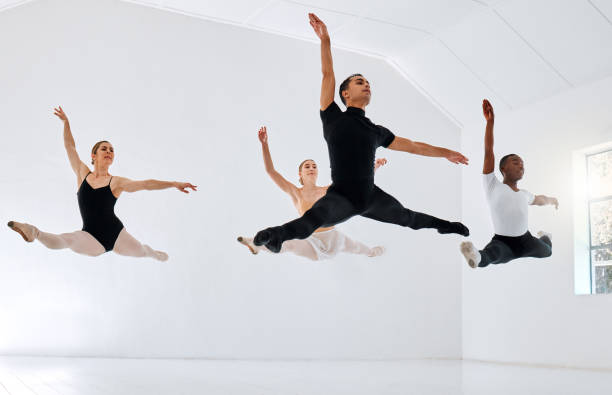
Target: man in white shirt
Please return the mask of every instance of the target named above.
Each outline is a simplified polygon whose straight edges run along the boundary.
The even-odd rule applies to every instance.
[[[494,173],[495,159],[493,150],[494,140],[493,136],[494,120],[494,114],[492,106],[486,98],[483,102],[483,113],[487,122],[485,134],[485,154],[483,170],[483,179],[485,192],[491,213],[495,234],[490,243],[482,250],[478,251],[471,242],[461,242],[461,251],[471,268],[484,267],[490,264],[506,263],[512,260],[523,257],[533,257],[540,258],[549,257],[552,253],[552,235],[543,231],[538,232],[538,238],[532,236],[528,229],[528,205],[553,205],[558,209],[558,202],[556,198],[539,195],[518,188],[517,183],[522,179],[524,172],[523,160],[517,154],[510,154],[503,157],[500,161],[499,167],[504,178],[503,183],[498,180]]]

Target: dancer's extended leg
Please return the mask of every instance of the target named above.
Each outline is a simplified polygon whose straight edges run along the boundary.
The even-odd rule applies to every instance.
[[[465,236],[469,236],[469,229],[459,222],[451,222],[426,214],[410,210],[406,208],[392,196],[375,186],[372,198],[365,212],[360,215],[368,218],[383,222],[391,223],[414,229],[432,228],[437,229],[439,233],[456,233]]]
[[[77,253],[90,256],[97,256],[102,255],[105,251],[104,247],[90,234],[84,231],[76,231],[71,233],[53,234],[40,231],[37,238],[42,244],[51,249],[63,249],[68,248]]]
[[[77,253],[89,256],[99,256],[105,252],[104,248],[90,233],[83,231],[77,231],[69,233],[55,234],[40,231],[37,227],[29,224],[10,221],[9,227],[19,233],[27,241],[37,240],[50,249],[64,249],[68,248]]]
[[[304,257],[311,260],[319,260],[318,256],[313,246],[305,239],[301,240],[298,239],[294,240],[288,240],[283,243],[281,248],[280,253],[292,253],[298,256]],[[257,246],[253,243],[253,239],[248,237],[242,237],[242,236],[237,239],[240,243],[248,247],[253,254],[257,254],[261,251],[270,252],[265,246]]]
[[[506,263],[518,257],[513,253],[511,248],[505,243],[499,240],[493,239],[484,249],[479,251],[481,258],[480,262],[477,267],[484,267],[490,264],[497,264]]]
[[[345,236],[344,243],[343,247],[341,251],[347,253],[362,255],[365,255],[371,257],[379,256],[383,254],[385,250],[383,246],[376,246],[371,248],[360,242]]]
[[[168,259],[168,255],[161,251],[157,251],[146,245],[142,244],[131,235],[124,228],[120,233],[116,241],[112,251],[120,255],[134,257],[150,257],[161,261],[165,261]]]
[[[284,253],[288,252],[318,262],[319,258],[315,249],[307,240],[295,239],[297,240],[288,240],[283,243],[281,248],[280,253]]]
[[[287,240],[298,239],[304,239],[311,235],[317,228],[333,226],[346,220],[358,213],[353,204],[345,197],[330,188],[325,196],[318,200],[302,217],[277,227],[268,228],[257,233],[254,240],[255,245],[259,246],[264,245],[272,252],[280,252],[283,242]]]
[[[552,243],[548,235],[544,235],[539,238],[534,237],[530,235],[531,236],[524,241],[524,250],[523,257],[530,257],[541,258],[550,257],[552,254]]]

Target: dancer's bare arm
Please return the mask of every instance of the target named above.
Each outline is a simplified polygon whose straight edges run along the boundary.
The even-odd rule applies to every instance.
[[[321,41],[321,53],[322,75],[322,81],[320,103],[321,110],[325,110],[334,101],[335,87],[335,77],[333,69],[333,63],[332,59],[330,37],[328,33],[326,25],[313,13],[309,13],[309,18],[310,24]]]
[[[122,177],[113,177],[112,181],[113,183],[112,187],[113,191],[117,196],[123,192],[135,192],[145,190],[159,190],[171,188],[177,188],[180,192],[189,193],[188,188],[197,191],[197,186],[191,184],[186,182],[164,181],[151,179],[145,180],[133,180]]]
[[[63,134],[64,144],[70,164],[77,177],[79,183],[90,171],[88,167],[80,158],[77,152],[75,143],[67,116],[60,105],[58,108],[54,108],[54,113],[59,119],[63,121],[64,129]]]
[[[392,150],[401,151],[423,156],[436,157],[442,157],[456,164],[468,164],[468,158],[461,154],[461,153],[444,148],[435,146],[420,142],[415,142],[409,139],[397,136],[396,136],[388,148]]]
[[[536,195],[532,203],[532,205],[542,206],[547,205],[554,205],[557,210],[559,205],[557,198],[552,197],[548,197],[544,195]]]
[[[487,99],[484,99],[482,104],[483,110],[483,114],[487,122],[486,126],[485,135],[485,142],[484,140],[485,151],[483,169],[483,174],[489,174],[494,172],[495,164],[495,160],[493,148],[494,146],[494,119],[495,117],[492,105],[490,103]]]
[[[278,187],[286,193],[294,200],[297,198],[298,188],[286,179],[279,173],[278,173],[274,167],[269,148],[268,141],[267,128],[264,126],[259,129],[258,136],[262,146],[262,151],[264,162],[266,172]]]

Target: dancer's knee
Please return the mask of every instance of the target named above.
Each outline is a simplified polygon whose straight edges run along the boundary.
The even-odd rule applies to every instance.
[[[313,231],[318,228],[324,225],[329,216],[331,212],[328,208],[320,207],[320,208],[308,210],[301,218],[303,224],[306,224],[309,229],[308,235]]]
[[[550,246],[546,245],[541,249],[539,257],[544,258],[550,257],[552,254],[552,249]]]
[[[415,212],[412,211],[408,209],[403,209],[403,210],[400,217],[399,225],[403,226],[404,227],[409,227],[415,229],[416,229],[415,218]]]

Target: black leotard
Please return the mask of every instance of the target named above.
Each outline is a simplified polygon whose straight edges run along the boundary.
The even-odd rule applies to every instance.
[[[110,186],[110,180],[107,186],[94,189],[86,180],[89,173],[84,179],[77,193],[80,212],[83,222],[83,226],[82,230],[88,232],[101,243],[107,252],[112,250],[120,232],[124,227],[122,223],[116,216],[114,212],[114,207],[117,199],[112,193]]]
[[[374,166],[376,149],[381,146],[388,147],[395,138],[394,134],[386,128],[375,124],[368,119],[362,109],[350,107],[344,112],[333,102],[320,114],[323,124],[324,137],[328,146],[333,182],[325,196],[316,202],[310,210],[306,211],[302,217],[281,226],[266,229],[257,233],[254,241],[256,245],[264,245],[273,252],[279,252],[284,241],[297,238],[302,239],[306,238],[318,228],[332,226],[345,221],[355,215],[359,215],[379,221],[396,224],[414,229],[435,228],[441,233],[457,233],[467,236],[470,232],[463,224],[451,222],[405,208],[402,204],[374,184]]]
[[[357,180],[362,181],[367,180],[373,183],[374,177],[374,166],[376,149],[381,146],[388,147],[393,141],[395,137],[393,133],[383,126],[376,125],[365,116],[365,111],[359,108],[349,107],[343,113],[336,103],[332,102],[325,111],[320,112],[323,123],[324,138],[327,142],[333,183],[338,184],[348,182],[353,185]]]

